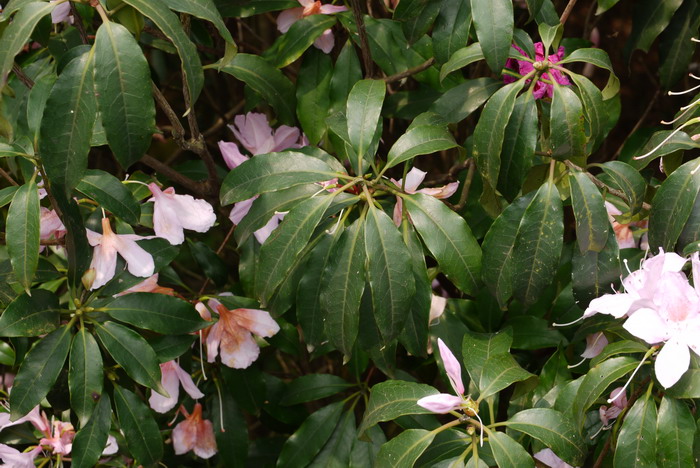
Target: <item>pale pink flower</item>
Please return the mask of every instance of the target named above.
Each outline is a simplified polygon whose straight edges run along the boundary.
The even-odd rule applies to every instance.
[[[547,448],[536,453],[533,457],[537,460],[551,468],[575,468],[561,460],[551,449]]]
[[[428,396],[422,398],[417,401],[418,405],[434,413],[443,414],[462,408],[467,400],[464,396],[464,387],[461,375],[461,367],[457,359],[441,339],[438,337],[438,348],[447,375],[451,385],[456,395],[446,394],[442,393]]]
[[[211,321],[211,313],[207,307],[206,306],[206,305],[201,302],[197,302],[195,305],[195,308],[199,314],[202,318],[203,319],[207,321]]]
[[[66,229],[62,222],[55,211],[41,206],[40,211],[40,241],[47,241],[53,239],[61,239],[66,233]]]
[[[440,187],[417,189],[423,181],[427,173],[415,167],[407,173],[405,184],[403,188],[405,192],[410,194],[421,193],[432,196],[439,199],[446,199],[452,196],[458,188],[460,182],[453,182]],[[403,209],[401,197],[397,196],[393,214],[394,223],[399,227],[402,220],[402,211]],[[390,179],[397,187],[401,187],[403,183],[403,179],[396,180]]]
[[[217,355],[221,355],[221,362],[228,367],[241,369],[249,367],[259,356],[259,347],[252,334],[262,337],[271,337],[279,331],[279,326],[268,312],[261,310],[240,308],[232,310],[228,309],[216,300],[210,300],[208,305],[219,313],[219,320],[208,329],[206,338],[207,350],[207,362],[214,362]]]
[[[181,409],[187,418],[178,424],[172,431],[172,438],[175,454],[180,455],[192,451],[201,458],[208,459],[217,453],[217,446],[211,421],[202,418],[202,404],[196,403],[191,414],[187,414],[186,410]]]
[[[546,62],[549,64],[554,65],[563,59],[565,50],[563,46],[558,49],[557,53],[545,57],[544,45],[541,41],[534,44],[535,52],[535,56],[534,61],[542,63]],[[535,70],[532,62],[525,60],[520,60],[509,58],[506,63],[505,67],[509,69],[518,71],[520,75],[524,76]],[[533,94],[535,99],[546,97],[552,98],[554,85],[538,80],[534,87]],[[571,85],[568,77],[558,70],[550,68],[546,72],[541,75],[541,79],[549,81],[553,80],[562,85]],[[511,83],[517,80],[515,77],[508,75],[503,75],[503,79],[505,83]],[[511,46],[519,51],[522,56],[528,57],[527,53],[515,44]],[[527,80],[528,83],[532,80]]]
[[[40,445],[27,452],[21,452],[14,448],[4,444],[0,444],[0,458],[5,463],[2,465],[10,468],[35,468],[34,460],[41,451],[42,449]]]
[[[434,322],[438,322],[440,318],[444,312],[448,300],[444,297],[433,294],[431,296],[431,302],[429,314],[429,324],[433,324]]]
[[[40,446],[49,447],[52,449],[52,453],[57,454],[66,455],[70,454],[72,447],[72,442],[75,436],[75,431],[72,424],[57,420],[53,420],[52,431],[40,440]]]
[[[161,286],[157,283],[159,275],[156,273],[143,281],[121,292],[114,295],[114,297],[117,297],[132,293],[143,292],[163,294],[173,296],[175,295],[175,291],[171,288]]]
[[[54,8],[51,13],[52,23],[57,24],[57,23],[66,22],[73,25],[74,20],[71,14],[71,9],[70,4],[67,0]],[[58,0],[53,0],[49,3],[54,3]]]
[[[178,245],[184,243],[184,229],[193,230],[197,232],[206,232],[216,223],[216,216],[212,206],[204,200],[196,199],[189,195],[176,195],[174,188],[170,187],[163,191],[154,183],[150,183],[148,187],[153,195],[154,206],[153,223],[156,236],[164,238],[174,245]]]
[[[606,406],[601,406],[599,409],[599,417],[604,426],[608,426],[611,421],[617,418],[626,407],[628,402],[624,387],[618,387],[610,393],[610,397],[612,399],[612,404],[609,408]]]
[[[128,272],[135,276],[146,277],[153,275],[155,267],[152,255],[138,245],[136,241],[146,238],[138,235],[124,235],[116,234],[112,231],[109,219],[102,218],[102,234],[87,230],[88,242],[95,248],[90,268],[95,271],[95,278],[90,288],[92,290],[99,288],[112,279],[115,274],[117,258],[117,253],[123,257],[127,264]]]
[[[165,397],[156,392],[152,391],[149,400],[150,407],[158,413],[165,413],[172,409],[177,404],[180,384],[191,398],[196,400],[201,398],[205,395],[197,388],[190,375],[182,369],[176,361],[172,360],[165,363],[160,364],[161,374],[161,382],[170,397]]]
[[[597,332],[597,333],[586,335],[586,347],[584,351],[581,355],[584,359],[591,359],[599,355],[608,344],[609,343],[603,332]]]
[[[0,413],[0,431],[8,427],[21,424],[25,422],[30,422],[35,428],[41,432],[46,433],[50,430],[50,426],[45,414],[40,412],[40,407],[37,406],[24,416],[14,421],[10,421],[10,413]]]
[[[648,223],[646,220],[637,221],[625,224],[617,222],[615,216],[619,216],[623,213],[610,202],[606,201],[605,206],[620,249],[633,248],[638,247],[637,242],[634,237],[634,231],[630,228],[633,227],[646,228]],[[647,235],[646,232],[640,239],[640,243],[646,239]]]
[[[348,10],[345,6],[322,5],[321,1],[305,0],[298,0],[302,7],[289,9],[282,12],[277,19],[277,27],[280,32],[286,33],[295,22],[307,16],[318,14],[334,14]],[[327,54],[330,53],[334,45],[334,37],[330,28],[314,41],[314,46]]]

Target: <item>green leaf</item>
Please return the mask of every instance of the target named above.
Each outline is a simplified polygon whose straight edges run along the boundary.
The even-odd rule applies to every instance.
[[[657,408],[654,399],[647,394],[636,401],[625,418],[617,440],[613,464],[614,468],[631,468],[656,467],[656,440],[657,430],[656,426],[657,416]]]
[[[101,324],[96,324],[95,329],[97,336],[105,349],[118,364],[122,366],[128,375],[137,382],[156,391],[165,396],[169,396],[161,383],[161,373],[158,360],[155,353],[148,343],[138,334],[132,330],[116,323],[108,321]]]
[[[245,417],[232,396],[230,392],[222,392],[213,395],[212,407],[218,407],[223,409],[220,411],[212,411],[211,417],[215,433],[218,452],[218,458],[223,465],[228,466],[241,466],[243,460],[246,460],[248,452],[248,429]]]
[[[491,187],[496,187],[499,175],[500,165],[500,156],[507,126],[514,107],[517,94],[525,82],[521,80],[507,85],[495,92],[486,104],[474,131],[473,140],[473,154],[478,168],[485,181],[489,183]]]
[[[574,82],[578,88],[579,96],[584,107],[584,116],[587,123],[587,131],[588,141],[585,153],[589,154],[599,147],[605,136],[607,127],[606,120],[610,117],[604,113],[604,105],[602,93],[589,79],[584,76],[572,73],[569,76]]]
[[[90,197],[107,210],[120,218],[130,224],[138,224],[141,213],[141,207],[132,194],[117,178],[106,172],[99,170],[87,170],[86,174],[77,186],[77,190]]]
[[[694,462],[692,440],[697,428],[695,420],[688,406],[683,402],[664,395],[659,408],[656,430],[656,445],[658,465],[663,468],[670,467],[676,467],[693,466]]]
[[[576,232],[577,240],[581,254],[585,254],[588,251],[601,252],[607,243],[610,224],[602,196],[586,172],[571,172],[569,176],[573,209],[576,221]]]
[[[477,36],[487,62],[490,68],[496,75],[500,76],[510,50],[512,41],[514,24],[513,9],[512,2],[508,0],[471,0],[471,9]]]
[[[684,164],[673,172],[661,185],[653,199],[649,220],[649,244],[653,253],[660,247],[667,251],[673,251],[677,241],[693,208],[694,203],[700,189],[700,174],[697,170],[699,160],[693,160]]]
[[[603,13],[612,7],[620,1],[618,0],[597,0],[598,6],[598,7],[595,14],[599,15]]]
[[[288,213],[283,221],[265,242],[260,250],[259,263],[256,273],[256,294],[263,304],[267,303],[277,288],[290,271],[297,257],[308,243],[316,227],[322,219],[333,198],[329,195],[319,195],[300,204]]]
[[[406,2],[398,3],[394,12],[393,18],[401,22],[402,30],[406,38],[409,45],[413,45],[417,41],[429,30],[438,15],[440,7],[440,0],[407,0]]]
[[[620,161],[609,161],[599,166],[612,180],[614,187],[622,190],[630,201],[631,214],[635,214],[642,209],[646,188],[646,182],[639,172],[630,165]]]
[[[69,284],[73,287],[77,287],[81,282],[82,275],[88,268],[91,262],[93,248],[87,242],[86,232],[82,216],[76,202],[72,198],[68,198],[59,193],[54,195],[60,214],[63,223],[66,228],[65,243],[65,247],[68,264],[68,276]]]
[[[478,380],[474,379],[480,391],[479,397],[480,401],[493,395],[506,388],[512,384],[532,377],[533,375],[525,370],[518,364],[510,353],[501,353],[489,357],[484,363],[483,368]]]
[[[386,168],[389,168],[420,155],[429,154],[449,149],[458,146],[450,132],[444,127],[432,125],[420,125],[410,129],[399,138],[393,145],[388,154]]]
[[[343,408],[343,401],[328,405],[313,413],[304,421],[296,432],[289,437],[283,446],[280,454],[277,460],[277,466],[286,468],[305,467],[315,456],[321,449],[331,436],[331,434],[340,419]]]
[[[518,194],[529,171],[534,164],[533,160],[538,138],[538,122],[537,107],[532,93],[527,92],[517,98],[504,135],[500,159],[500,168],[497,186],[498,190],[509,200],[515,199]]]
[[[525,450],[522,446],[506,434],[501,432],[493,431],[488,434],[488,441],[495,459],[499,468],[527,468],[534,467],[534,463],[533,459]]]
[[[617,357],[605,361],[591,369],[585,376],[577,392],[571,408],[574,418],[575,423],[581,428],[583,424],[585,413],[605,391],[609,386],[619,379],[623,377],[636,368],[639,363],[637,359],[630,357]]]
[[[403,330],[399,337],[399,341],[411,355],[427,357],[428,333],[429,320],[432,298],[432,292],[431,283],[427,273],[424,252],[417,234],[407,221],[401,225],[403,237],[411,256],[411,265],[416,291],[412,298],[409,313]]]
[[[127,168],[140,159],[149,148],[155,125],[155,107],[151,93],[151,77],[148,63],[136,41],[128,30],[119,24],[108,22],[101,25],[97,31],[94,48],[95,86],[97,93],[97,100],[103,125],[110,148],[123,168]]]
[[[5,241],[15,276],[20,285],[28,294],[38,265],[40,242],[40,209],[37,185],[32,180],[19,188],[15,193],[9,208],[7,216]]]
[[[659,74],[661,86],[667,90],[676,84],[687,71],[696,47],[689,47],[691,40],[697,33],[700,26],[700,6],[696,1],[686,0],[675,13],[668,26],[660,35],[659,48],[660,65]]]
[[[517,413],[504,423],[508,427],[527,434],[540,441],[550,448],[563,460],[572,465],[582,465],[587,455],[584,442],[576,429],[568,418],[558,411],[544,408],[530,408]]]
[[[63,191],[68,197],[86,172],[93,126],[96,119],[97,103],[94,87],[93,53],[86,53],[72,60],[60,75],[49,96],[41,123],[38,146],[47,175],[55,189]]]
[[[93,412],[89,417],[89,421],[79,430],[75,436],[71,450],[72,462],[72,466],[79,468],[88,468],[96,465],[107,443],[109,432],[111,425],[111,405],[109,396],[106,393],[101,395]]]
[[[683,0],[669,0],[662,2],[658,2],[654,0],[641,0],[635,7],[634,11],[632,31],[625,46],[624,53],[626,59],[629,60],[633,51],[639,49],[647,53],[656,38],[668,25],[674,13],[680,6]]]
[[[0,207],[4,207],[10,203],[16,192],[19,188],[19,186],[11,186],[0,189]]]
[[[70,327],[64,326],[47,335],[35,343],[26,355],[16,376],[9,399],[11,420],[14,421],[28,413],[44,399],[53,386],[62,370],[69,351],[72,336]]]
[[[618,281],[622,272],[619,257],[619,247],[613,230],[609,230],[606,244],[600,252],[588,251],[581,253],[581,249],[575,249],[572,260],[572,282],[574,298],[578,301],[580,307],[584,307],[592,300],[610,291],[610,285]]]
[[[248,17],[263,13],[297,7],[300,4],[295,0],[244,0],[233,2],[226,0],[214,0],[219,11],[226,17]]]
[[[203,71],[197,50],[194,44],[187,36],[177,15],[168,8],[167,1],[159,0],[122,0],[153,21],[169,40],[170,40],[177,50],[182,62],[182,70],[187,82],[187,87],[192,105],[196,102],[204,83]]]
[[[278,38],[271,50],[275,51],[276,55],[272,61],[277,68],[282,68],[288,66],[299,58],[314,42],[322,33],[333,26],[337,19],[331,15],[315,14],[300,19],[292,24],[288,31]]]
[[[114,397],[116,413],[129,451],[134,457],[137,463],[147,466],[155,465],[163,457],[163,443],[159,428],[152,415],[150,408],[143,403],[135,394],[115,384],[114,389]]]
[[[294,151],[286,151],[286,152],[257,155],[242,164],[228,174],[222,184],[220,197],[222,205],[227,205],[234,202],[245,200],[259,194],[270,192],[308,183],[324,181],[331,179],[336,175],[326,163],[319,159]]]
[[[16,357],[15,351],[13,349],[10,345],[4,342],[0,342],[0,364],[7,366],[14,366]]]
[[[43,335],[56,329],[60,323],[60,310],[58,297],[50,291],[39,289],[35,289],[28,293],[24,293],[12,301],[7,307],[0,317],[0,336],[11,337],[27,336],[27,337]]]
[[[22,4],[18,12],[2,34],[0,38],[0,86],[4,86],[6,82],[8,74],[12,68],[15,57],[22,49],[25,44],[29,39],[36,26],[41,19],[52,11],[56,4],[52,3],[36,2]],[[4,15],[8,15],[12,12],[11,5],[7,5],[8,9],[4,11]]]
[[[441,270],[459,289],[468,294],[476,294],[480,282],[481,258],[481,250],[469,227],[462,217],[455,213],[434,197],[417,193],[410,195],[404,196],[403,200],[413,223],[424,243],[433,256],[437,260]]]
[[[311,144],[316,146],[326,132],[326,119],[331,104],[330,97],[331,81],[333,74],[333,65],[329,56],[321,51],[314,48],[305,55],[298,75],[303,78],[298,81],[296,90],[297,106],[297,114],[304,133],[308,137]],[[315,15],[311,17],[327,16],[325,15]],[[297,22],[293,27],[301,23]]]
[[[412,275],[405,274],[411,269],[411,255],[396,227],[390,217],[382,211],[370,205],[365,226],[365,247],[367,258],[367,280],[370,286],[372,296],[373,312],[378,327],[385,344],[397,337],[401,331],[415,290],[415,283]]]
[[[39,142],[39,130],[47,101],[57,79],[55,74],[51,73],[42,76],[36,80],[33,87],[29,92],[26,103],[27,125],[33,141],[35,145]],[[1,146],[7,146],[12,149],[11,145],[0,145]]]
[[[103,389],[103,359],[95,338],[82,327],[74,337],[71,346],[69,364],[68,382],[70,393],[71,408],[79,419],[81,428],[85,426],[91,418]]]
[[[354,440],[356,437],[355,416],[353,411],[350,410],[343,413],[339,422],[333,431],[328,441],[318,455],[312,461],[308,466],[311,468],[345,468],[349,466],[349,460]]]
[[[289,125],[293,125],[295,121],[295,111],[296,107],[294,86],[284,74],[263,58],[256,55],[238,53],[231,62],[220,70],[228,73],[245,83],[273,107],[280,122]]]
[[[610,74],[608,81],[602,92],[603,99],[608,100],[618,93],[620,84],[618,79],[614,73],[611,61],[608,55],[604,50],[596,48],[582,48],[574,51],[558,63],[561,65],[567,63],[581,62],[593,64],[597,67],[608,70]]]
[[[348,389],[355,385],[348,382],[342,378],[331,374],[308,374],[293,380],[288,386],[279,404],[287,406],[318,400],[335,394]]]
[[[337,263],[333,266],[330,262],[323,273],[323,281],[324,289],[321,293],[320,300],[320,307],[324,315],[321,319],[325,325],[326,334],[333,345],[342,352],[346,357],[350,356],[359,330],[359,310],[362,297],[365,287],[365,264],[366,260],[365,247],[364,219],[360,218],[343,232],[331,256]]]
[[[514,268],[514,296],[527,307],[537,301],[542,290],[551,283],[558,266],[563,243],[563,210],[559,193],[554,183],[549,181],[542,185],[525,211],[519,227],[513,254]]]
[[[348,97],[346,113],[348,125],[348,137],[357,156],[365,158],[374,156],[366,154],[370,147],[380,120],[380,114],[384,100],[387,85],[381,80],[361,80],[353,86]]]
[[[432,36],[433,42],[433,47],[436,59],[440,63],[444,63],[453,56],[454,53],[468,41],[469,30],[472,22],[471,15],[471,5],[469,0],[442,0],[440,7],[440,11],[434,25]]]
[[[503,82],[490,78],[476,78],[460,84],[446,91],[430,106],[430,110],[442,116],[447,123],[456,123],[460,122],[469,116],[485,102],[486,102],[495,91],[502,87]]]
[[[454,52],[446,63],[441,67],[440,76],[440,80],[442,81],[451,73],[467,66],[473,63],[484,59],[484,55],[480,43],[476,42],[460,49]]]
[[[550,116],[550,140],[552,151],[552,157],[563,160],[570,159],[578,163],[584,163],[586,143],[586,137],[584,129],[584,122],[583,107],[578,97],[569,87],[557,85],[555,83]]]
[[[640,155],[636,156],[628,163],[637,170],[641,170],[656,159],[676,152],[698,148],[700,145],[696,142],[685,132],[674,130],[663,130],[654,133],[645,145],[639,152],[646,156],[639,160]]]
[[[163,335],[148,340],[148,342],[156,354],[160,363],[164,363],[176,359],[192,348],[192,346],[198,335]]]
[[[163,0],[167,7],[173,10],[191,15],[210,22],[214,25],[221,36],[229,43],[234,43],[233,39],[216,6],[212,0],[199,0],[195,1],[183,0]]]
[[[221,287],[225,285],[228,279],[228,266],[214,250],[205,243],[200,241],[193,242],[188,239],[188,245],[193,257],[204,273],[206,277],[212,280],[217,287]]]
[[[620,354],[645,353],[648,351],[648,347],[636,341],[628,340],[621,340],[623,341],[618,341],[608,344],[599,355],[591,359],[590,364],[590,368],[595,367],[602,362],[603,362],[613,356]]]
[[[419,457],[427,448],[433,440],[436,434],[435,432],[422,429],[409,429],[383,445],[378,454],[376,460],[377,466],[390,466],[396,468],[412,468]]]
[[[666,391],[666,394],[670,397],[682,399],[700,398],[700,369],[695,369],[691,368],[686,371],[678,382]]]
[[[362,422],[358,429],[358,434],[363,434],[371,427],[380,422],[393,420],[401,416],[413,414],[430,414],[431,412],[415,403],[421,398],[438,393],[436,389],[428,385],[398,380],[391,380],[374,385],[370,393],[370,398],[365,411]]]
[[[347,98],[353,86],[362,79],[362,69],[357,55],[351,42],[347,42],[341,51],[335,63],[330,85],[330,110],[328,115],[332,115],[340,111],[345,111]]]
[[[115,319],[142,328],[165,334],[183,334],[193,332],[206,327],[209,323],[202,319],[191,303],[173,296],[142,292],[137,292],[120,296],[105,306],[105,312]]]

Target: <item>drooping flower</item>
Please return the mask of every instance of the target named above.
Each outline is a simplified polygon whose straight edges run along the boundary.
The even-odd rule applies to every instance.
[[[348,10],[345,6],[323,5],[321,1],[307,0],[297,0],[303,6],[282,11],[277,19],[277,27],[280,32],[285,33],[289,30],[293,23],[307,16],[318,14],[334,14]],[[314,46],[327,54],[330,53],[334,45],[334,37],[331,29],[329,28],[320,36],[314,41]]]
[[[624,387],[620,387],[613,390],[610,394],[610,399],[612,399],[612,404],[609,408],[606,406],[601,406],[599,409],[599,417],[604,426],[608,426],[610,422],[618,417],[627,405],[628,401]]]
[[[417,401],[418,405],[434,413],[445,414],[460,409],[466,409],[474,414],[474,408],[468,404],[472,403],[470,398],[464,396],[464,387],[461,375],[461,367],[457,359],[441,339],[438,337],[438,348],[447,376],[456,395],[442,393],[428,396],[422,398]]]
[[[206,338],[207,350],[207,362],[213,362],[220,353],[222,363],[228,367],[241,369],[249,367],[259,356],[259,347],[252,334],[262,337],[271,337],[279,331],[279,326],[268,312],[262,310],[241,308],[230,310],[216,300],[210,300],[208,305],[219,313],[219,320],[208,329]]]
[[[173,296],[175,295],[175,291],[171,288],[161,286],[157,283],[159,276],[157,273],[139,283],[121,292],[114,295],[114,297],[117,297],[132,293],[143,292],[162,294]]]
[[[14,448],[4,444],[0,444],[0,458],[5,463],[2,465],[12,468],[35,468],[34,460],[43,448],[39,445],[28,452],[21,452]]]
[[[100,288],[115,276],[117,253],[123,257],[127,264],[128,272],[135,276],[146,277],[153,275],[155,267],[152,255],[138,245],[136,241],[146,238],[141,236],[128,234],[122,235],[113,232],[108,218],[102,218],[102,234],[86,229],[88,241],[95,248],[90,268],[95,271],[95,278],[90,288],[92,290]]]
[[[427,173],[415,167],[407,173],[405,184],[403,188],[405,192],[410,194],[421,193],[432,196],[439,199],[445,199],[450,197],[455,193],[459,186],[459,182],[453,182],[441,187],[417,189],[423,181]],[[399,227],[401,223],[403,207],[401,198],[397,196],[393,214],[394,223]],[[390,179],[396,186],[401,187],[403,183],[403,179],[396,180]]]
[[[575,468],[565,462],[561,459],[549,448],[546,448],[533,455],[535,459],[543,463],[551,468]]]
[[[506,68],[517,71],[519,74],[524,76],[531,72],[536,70],[535,64],[539,63],[538,67],[547,67],[546,71],[540,75],[540,80],[535,84],[533,95],[536,100],[545,97],[553,97],[554,86],[551,82],[553,80],[562,85],[571,85],[568,77],[558,70],[548,67],[557,63],[563,59],[565,50],[563,46],[559,47],[557,53],[545,57],[544,45],[541,41],[534,44],[535,52],[535,63],[525,60],[520,60],[509,58],[506,63]],[[509,75],[504,75],[504,83],[510,83],[515,82],[516,78]],[[521,56],[528,57],[527,53],[515,44],[511,46],[520,52]],[[548,80],[550,83],[546,83],[541,80]]]
[[[167,398],[152,390],[149,400],[150,407],[159,413],[165,413],[172,409],[177,403],[179,395],[179,388],[181,384],[183,388],[194,400],[203,398],[204,394],[197,388],[190,375],[182,369],[176,361],[173,360],[160,364],[161,374],[162,374],[161,381],[162,385],[170,396]]]
[[[172,437],[174,450],[177,455],[181,455],[189,451],[193,451],[198,456],[204,459],[208,459],[217,453],[217,446],[211,421],[202,418],[202,407],[200,403],[196,403],[191,415],[183,408],[180,409],[187,418],[178,424],[172,431]]]
[[[184,229],[193,230],[197,232],[206,232],[216,223],[216,216],[212,206],[204,200],[196,199],[189,195],[176,195],[174,188],[170,187],[163,191],[154,183],[150,183],[148,187],[153,195],[154,206],[153,223],[156,236],[164,238],[174,245],[178,245],[184,243]]]

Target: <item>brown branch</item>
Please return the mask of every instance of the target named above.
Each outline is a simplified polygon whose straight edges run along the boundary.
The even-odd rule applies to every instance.
[[[374,74],[373,63],[369,46],[368,38],[362,14],[361,6],[359,0],[352,0],[350,1],[360,40],[361,50],[365,71],[365,78],[371,78]]]
[[[166,177],[179,184],[198,195],[200,197],[205,198],[209,195],[206,190],[203,183],[191,179],[183,175],[150,155],[146,154],[141,158],[140,162],[163,174]]]
[[[578,0],[569,0],[569,1],[562,14],[560,18],[560,22],[563,26],[565,24],[567,20],[571,13],[571,12],[577,1]]]
[[[74,19],[73,23],[79,33],[81,40],[83,44],[89,44],[88,36],[84,26],[82,18],[79,13],[73,1],[70,1],[69,4],[70,4],[71,14]]]
[[[457,212],[461,211],[467,204],[470,188],[475,172],[475,165],[473,159],[470,158],[467,162],[468,164],[468,171],[463,185],[458,204],[453,207],[453,210]]]
[[[423,63],[417,66],[408,69],[402,72],[382,78],[387,83],[398,81],[413,75],[421,72],[431,67],[435,62],[435,58],[431,57]]]
[[[605,190],[612,195],[617,197],[623,200],[629,205],[631,205],[631,202],[625,193],[619,190],[609,186],[591,174],[587,171],[568,160],[563,161],[567,167],[574,170],[584,172],[589,178],[597,187]],[[647,211],[651,209],[651,205],[643,201],[642,207]]]
[[[11,177],[9,173],[7,173],[4,169],[0,168],[0,176],[1,176],[7,180],[11,185],[15,186],[19,186],[19,184]]]
[[[20,81],[29,89],[32,89],[34,85],[34,81],[26,75],[20,67],[15,63],[13,63],[12,70]]]
[[[215,196],[218,190],[218,176],[215,162],[209,151],[202,133],[200,132],[193,105],[190,95],[190,91],[185,78],[183,74],[183,92],[185,104],[187,111],[187,118],[191,136],[190,142],[192,146],[192,151],[199,155],[204,163],[208,173],[208,178],[205,189],[210,196]]]

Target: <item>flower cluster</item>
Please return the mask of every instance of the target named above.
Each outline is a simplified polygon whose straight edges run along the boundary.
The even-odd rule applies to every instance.
[[[520,75],[524,76],[534,71],[546,70],[539,78],[533,89],[533,95],[535,99],[547,97],[549,98],[553,97],[554,81],[561,85],[569,85],[571,84],[568,78],[558,70],[550,67],[563,59],[565,50],[563,46],[558,49],[557,53],[550,55],[546,58],[543,42],[538,42],[534,44],[535,52],[535,57],[534,62],[530,60],[526,52],[515,44],[511,45],[527,60],[520,60],[509,58],[506,63],[506,68],[517,71]],[[516,81],[515,77],[508,75],[504,75],[504,83],[511,83]]]

